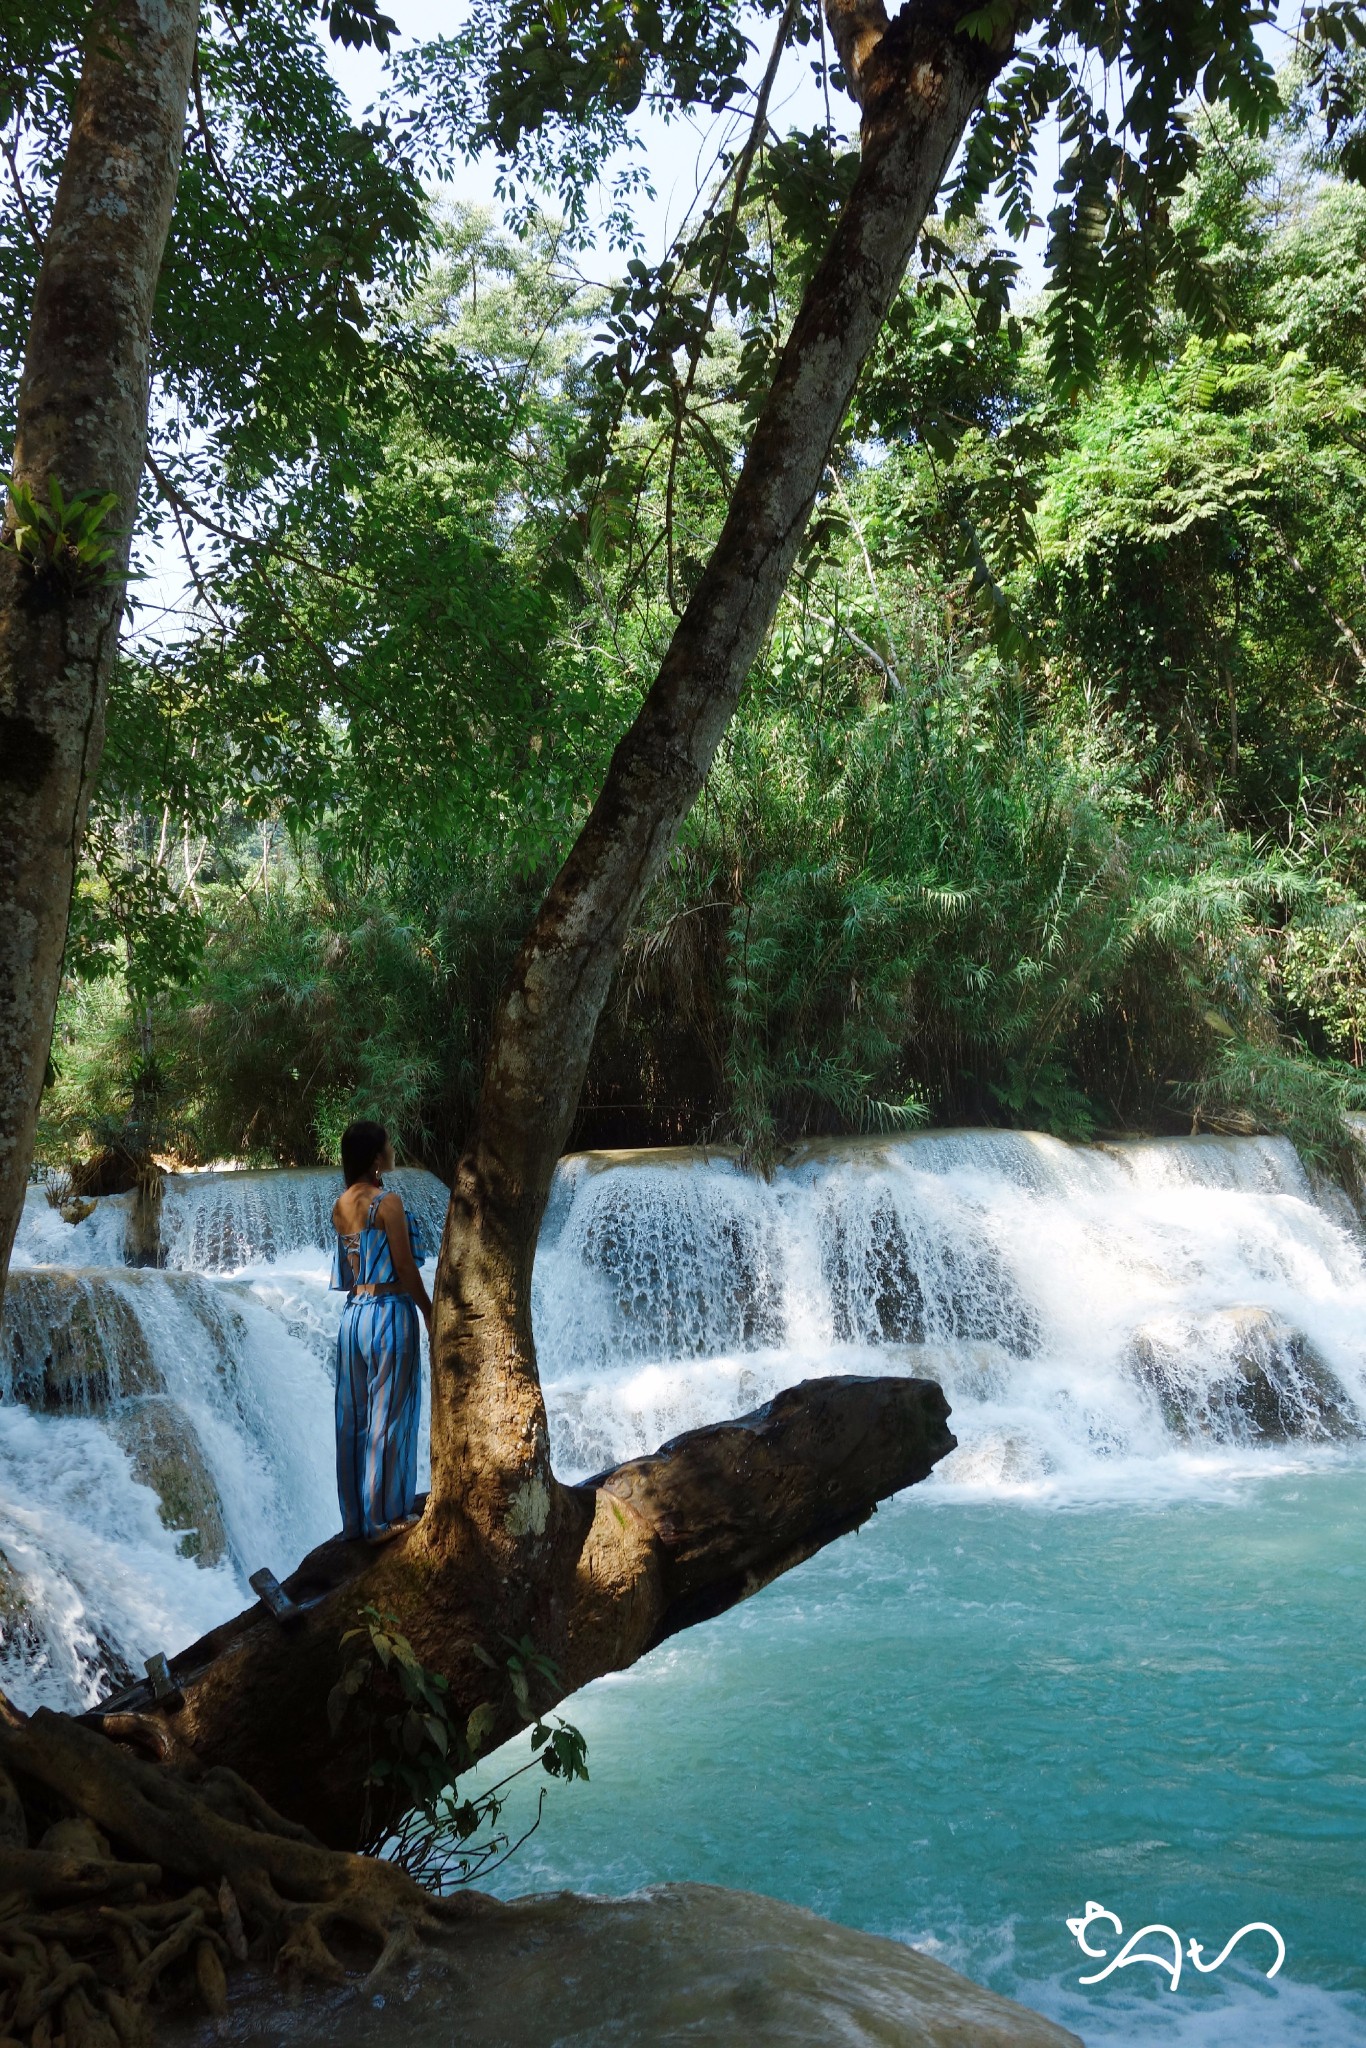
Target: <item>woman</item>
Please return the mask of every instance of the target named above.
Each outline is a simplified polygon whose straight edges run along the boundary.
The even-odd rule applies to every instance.
[[[425,1251],[418,1221],[383,1184],[384,1173],[394,1168],[394,1154],[385,1129],[376,1123],[361,1120],[348,1126],[341,1139],[342,1168],[347,1185],[334,1206],[333,1221],[338,1237],[333,1287],[347,1290],[338,1336],[336,1394],[337,1479],[344,1537],[380,1543],[413,1525],[416,1518],[416,1465],[420,1388],[418,1312],[431,1329],[431,1304],[417,1264]]]

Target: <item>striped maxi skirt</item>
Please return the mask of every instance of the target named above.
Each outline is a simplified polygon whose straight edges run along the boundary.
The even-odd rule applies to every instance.
[[[335,1409],[338,1492],[344,1536],[352,1538],[374,1535],[393,1521],[415,1513],[420,1384],[419,1318],[415,1301],[405,1295],[352,1297],[344,1306],[338,1335]]]

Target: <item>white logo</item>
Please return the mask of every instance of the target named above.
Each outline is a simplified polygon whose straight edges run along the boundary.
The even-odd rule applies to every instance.
[[[1154,1922],[1137,1930],[1099,1972],[1077,1979],[1083,1985],[1099,1983],[1116,1970],[1140,1962],[1152,1963],[1168,1974],[1169,1989],[1175,1991],[1179,1985],[1183,1955],[1181,1939],[1172,1927]],[[1277,1975],[1287,1954],[1283,1937],[1267,1922],[1251,1922],[1239,1928],[1212,1962],[1203,1961],[1203,1945],[1192,1937],[1184,1950],[1195,1970],[1207,1975],[1219,1969],[1243,1937],[1259,1931],[1270,1935],[1276,1946],[1276,1960],[1265,1973],[1268,1979]],[[1066,1924],[1086,1956],[1101,1960],[1107,1950],[1090,1946],[1086,1938],[1087,1931],[1099,1920],[1111,1923],[1116,1939],[1124,1933],[1119,1917],[1094,1901],[1087,1902],[1084,1916],[1067,1919]],[[1136,1945],[1150,1936],[1171,1943],[1171,1954],[1138,1951]]]

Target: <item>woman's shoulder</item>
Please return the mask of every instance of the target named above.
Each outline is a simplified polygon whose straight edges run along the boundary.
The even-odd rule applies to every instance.
[[[353,1234],[365,1225],[375,1201],[375,1190],[359,1183],[343,1190],[334,1204],[332,1215],[334,1228],[341,1234]],[[390,1198],[386,1192],[379,1205],[379,1213],[384,1214],[384,1205]]]

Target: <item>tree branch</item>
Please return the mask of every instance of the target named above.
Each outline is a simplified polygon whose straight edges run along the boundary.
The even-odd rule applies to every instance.
[[[924,1379],[835,1377],[804,1382],[741,1418],[698,1429],[575,1487],[555,1486],[549,1510],[556,1538],[524,1628],[560,1674],[538,1711],[607,1671],[627,1667],[662,1639],[728,1608],[870,1517],[879,1501],[923,1479],[955,1445],[941,1388]],[[337,1846],[352,1846],[359,1828],[366,1757],[325,1739],[326,1700],[340,1669],[340,1636],[367,1602],[399,1615],[421,1661],[445,1674],[465,1715],[488,1696],[488,1668],[479,1653],[509,1634],[522,1591],[490,1577],[482,1545],[467,1528],[464,1544],[434,1553],[419,1530],[381,1550],[336,1538],[309,1554],[283,1585],[302,1613],[287,1630],[256,1605],[169,1660],[184,1706],[157,1710],[146,1681],[115,1695],[86,1719],[142,1716],[199,1766],[228,1766],[273,1805]],[[505,1700],[481,1747],[493,1749],[522,1725],[514,1705]]]
[[[1366,674],[1366,648],[1348,621],[1339,613],[1325,593],[1314,583],[1306,567],[1280,528],[1268,519],[1268,526],[1279,542],[1285,556],[1300,578],[1306,590],[1336,626],[1342,639],[1348,644],[1361,670]]]
[[[868,62],[889,28],[889,19],[882,0],[824,0],[823,12],[852,96],[861,107],[864,103],[864,81]]]
[[[146,465],[158,488],[159,493],[173,509],[204,529],[235,545],[288,562],[308,572],[352,590],[367,590],[371,587],[296,552],[275,541],[265,539],[228,527],[189,501],[163,470],[149,447],[146,458]],[[195,580],[198,589],[200,580],[196,573]]]
[[[760,85],[750,129],[733,171],[733,195],[696,345],[690,349],[686,377],[675,410],[675,431],[671,440],[665,499],[665,524],[667,540],[667,585],[670,605],[678,613],[674,589],[674,553],[672,539],[677,459],[688,405],[701,355],[710,328],[754,159],[768,122],[768,108],[781,57],[794,24],[801,0],[787,0]]]

